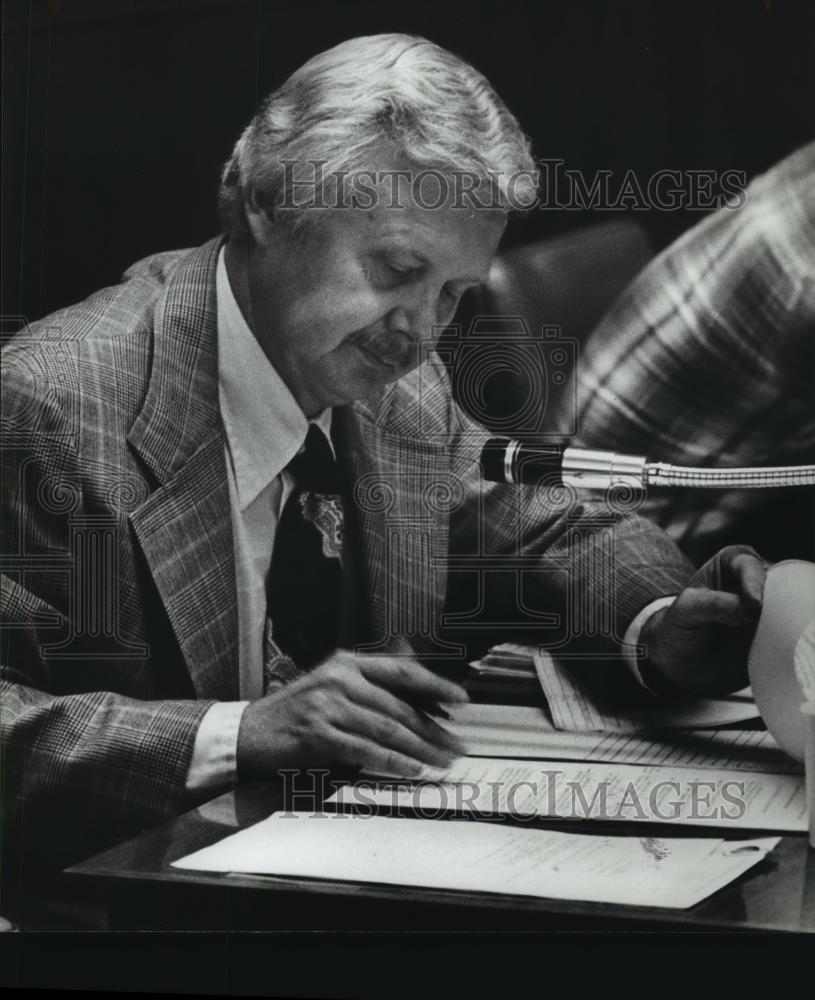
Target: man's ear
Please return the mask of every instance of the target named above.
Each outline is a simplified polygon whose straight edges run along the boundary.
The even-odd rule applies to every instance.
[[[247,222],[254,243],[258,246],[265,246],[269,240],[272,224],[266,211],[259,203],[254,189],[249,189],[244,204],[244,209]]]

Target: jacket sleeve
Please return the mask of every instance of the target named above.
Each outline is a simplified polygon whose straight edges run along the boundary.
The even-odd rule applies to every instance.
[[[526,641],[541,643],[554,652],[568,650],[577,655],[618,655],[627,627],[644,607],[660,597],[677,594],[686,584],[694,569],[674,543],[652,523],[635,515],[641,498],[620,490],[598,495],[598,501],[588,502],[576,491],[551,482],[532,487],[484,482],[480,469],[480,453],[489,434],[453,404],[451,416],[451,470],[462,500],[451,516],[451,551],[460,572],[452,575],[451,601],[489,607],[489,623]],[[468,575],[471,579],[469,598],[461,598]],[[473,579],[478,575],[478,598],[473,597]]]
[[[72,442],[70,423],[64,417],[55,395],[20,364],[4,371],[2,463],[2,651],[0,701],[0,738],[2,742],[2,803],[7,843],[24,839],[27,854],[46,842],[50,859],[62,861],[91,853],[96,847],[193,804],[185,784],[198,725],[212,702],[193,700],[142,700],[122,694],[138,690],[138,673],[146,667],[144,658],[127,665],[100,657],[92,635],[68,657],[48,655],[74,627],[78,588],[92,583],[76,572],[76,539],[71,536],[70,517],[84,512],[83,478]],[[128,688],[120,679],[133,670],[134,683]]]

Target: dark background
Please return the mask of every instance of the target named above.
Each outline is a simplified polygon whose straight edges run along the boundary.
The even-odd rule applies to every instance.
[[[463,55],[488,76],[532,138],[537,157],[562,157],[567,167],[584,171],[612,170],[617,178],[632,168],[643,181],[658,168],[742,169],[752,177],[815,134],[815,4],[809,0],[682,0],[678,2],[587,2],[542,0],[458,5],[435,2],[394,3],[249,0],[5,0],[3,7],[3,235],[2,310],[5,326],[19,324],[15,317],[37,318],[118,279],[124,267],[150,252],[198,244],[218,231],[214,202],[219,169],[259,99],[312,54],[352,35],[398,30],[420,33]],[[535,213],[508,238],[521,242],[594,222],[598,213],[549,210]],[[638,212],[657,248],[699,218],[699,212]]]

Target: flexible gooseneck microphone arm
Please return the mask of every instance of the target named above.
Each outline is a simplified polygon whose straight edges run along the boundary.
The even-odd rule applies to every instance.
[[[717,469],[675,466],[659,462],[649,462],[646,458],[612,452],[578,448],[556,444],[534,444],[506,438],[494,437],[485,444],[481,458],[482,474],[488,481],[537,485],[558,485],[601,490],[616,486],[645,490],[650,487],[741,488],[759,488],[815,485],[815,465],[750,468]]]

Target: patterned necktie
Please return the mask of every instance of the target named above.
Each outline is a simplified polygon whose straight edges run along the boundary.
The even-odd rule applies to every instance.
[[[322,431],[312,423],[304,446],[287,467],[295,482],[281,514],[276,534],[267,589],[267,616],[264,640],[264,691],[288,682],[316,665],[336,649],[342,587],[340,558],[343,530],[343,513],[338,469],[328,441]]]

